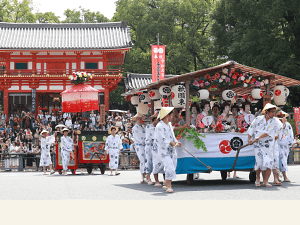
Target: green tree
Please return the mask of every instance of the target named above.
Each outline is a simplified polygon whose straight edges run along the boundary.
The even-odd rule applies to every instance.
[[[290,0],[261,0],[257,1],[249,0],[219,0],[216,4],[212,17],[214,21],[211,29],[214,40],[215,51],[217,55],[223,56],[227,56],[231,59],[243,64],[300,80],[300,73],[299,75],[300,66],[300,1]],[[298,102],[293,102],[291,105],[299,104],[299,99]],[[295,89],[298,93],[300,89]]]
[[[36,20],[35,16],[32,12],[33,10],[32,1],[30,0],[24,0],[20,1],[16,0],[2,0],[0,3],[0,20],[3,22],[24,23],[32,23],[36,22]]]
[[[45,13],[37,13],[35,14],[36,18],[39,23],[58,23],[60,22],[59,18],[61,17],[55,15],[53,12],[47,12]]]
[[[166,45],[166,74],[179,74],[201,69],[214,65],[218,63],[214,58],[212,42],[210,38],[208,29],[211,22],[209,15],[213,8],[214,0],[120,0],[116,2],[117,6],[115,14],[111,21],[127,21],[131,29],[131,35],[134,46],[127,56],[124,64],[125,72],[151,73],[151,44],[156,43],[157,32],[160,36],[160,42]]]
[[[79,9],[80,10],[72,9],[74,10],[68,9],[64,11],[64,16],[65,14],[66,18],[64,21],[61,22],[66,23],[92,23],[109,22],[109,19],[102,14],[98,11],[94,12],[92,12],[88,9],[89,10],[86,10],[80,6]]]

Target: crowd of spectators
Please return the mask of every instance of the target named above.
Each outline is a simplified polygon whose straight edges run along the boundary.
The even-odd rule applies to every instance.
[[[53,135],[55,131],[55,127],[61,123],[71,130],[77,129],[81,131],[107,131],[111,126],[115,126],[119,128],[119,134],[123,143],[123,151],[133,150],[133,143],[131,130],[133,126],[132,114],[129,111],[126,113],[111,112],[110,114],[106,111],[105,118],[105,124],[100,124],[100,114],[92,112],[76,113],[62,113],[58,111],[50,113],[40,111],[36,118],[33,113],[21,111],[23,112],[10,114],[8,121],[4,112],[1,112],[0,131],[0,153],[11,153],[9,160],[4,160],[4,155],[1,156],[2,162],[5,161],[5,168],[15,169],[19,168],[19,162],[17,154],[26,154],[26,163],[23,159],[23,167],[27,166],[31,172],[34,161],[38,167],[39,163],[40,143],[41,136],[40,134],[42,130],[48,130],[49,135]],[[51,152],[54,150],[51,147]]]

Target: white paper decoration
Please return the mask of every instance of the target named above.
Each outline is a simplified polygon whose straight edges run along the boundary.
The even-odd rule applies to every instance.
[[[205,100],[209,98],[209,91],[206,89],[202,89],[198,91],[197,96],[200,100]]]
[[[231,90],[225,90],[222,92],[222,96],[223,100],[227,101],[231,101],[234,97],[235,95],[233,91]]]

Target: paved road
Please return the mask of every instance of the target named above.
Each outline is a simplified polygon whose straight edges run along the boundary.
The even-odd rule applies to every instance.
[[[249,172],[238,172],[239,179],[230,178],[222,182],[219,172],[213,172],[210,174],[201,174],[199,179],[190,187],[185,181],[186,175],[178,175],[173,184],[174,193],[168,194],[161,188],[139,183],[140,174],[138,170],[121,170],[121,176],[108,176],[108,171],[102,176],[98,169],[93,176],[88,174],[63,176],[56,173],[53,176],[45,175],[41,172],[0,172],[1,188],[0,200],[294,200],[292,199],[300,200],[300,175],[300,165],[290,165],[288,174],[292,183],[285,183],[280,187],[256,187],[248,181]],[[273,177],[269,180],[273,181]]]

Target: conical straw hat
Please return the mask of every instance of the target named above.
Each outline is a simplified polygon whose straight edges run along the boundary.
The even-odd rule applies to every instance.
[[[263,107],[262,113],[266,113],[264,112],[269,109],[274,108],[277,110],[278,107],[270,103],[267,103],[264,108]]]
[[[161,120],[166,117],[169,113],[173,111],[174,107],[162,107],[160,111],[160,118]]]
[[[140,118],[145,119],[145,116],[142,116],[144,115],[138,112],[137,113],[133,118],[133,120],[136,120],[137,117],[142,117]]]
[[[276,117],[281,118],[290,116],[289,115],[289,114],[281,110],[276,113]]]

